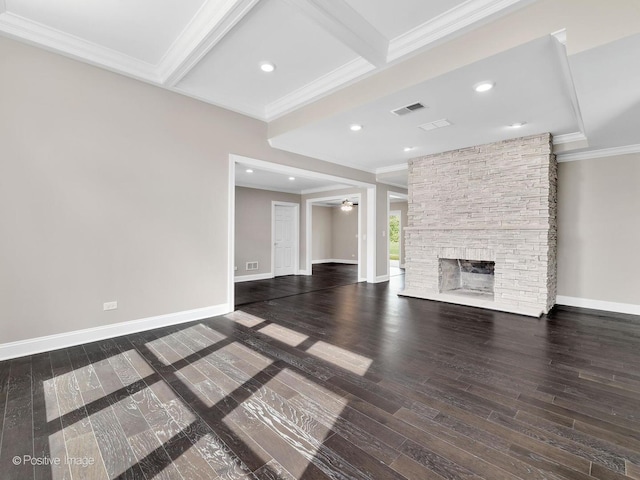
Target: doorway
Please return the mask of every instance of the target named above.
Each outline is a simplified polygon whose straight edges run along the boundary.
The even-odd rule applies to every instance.
[[[351,217],[355,222],[355,238],[352,238],[355,248],[346,256],[335,253],[329,256],[331,258],[330,263],[344,263],[357,265],[357,282],[368,280],[363,273],[364,270],[362,262],[363,254],[363,243],[366,237],[363,237],[363,223],[361,203],[361,194],[356,192],[318,198],[311,198],[306,200],[306,252],[308,252],[306,260],[306,271],[311,275],[313,271],[314,240],[313,227],[315,225],[313,212],[314,206],[319,207],[326,207],[337,212],[337,216],[344,217]],[[351,209],[345,212],[341,207],[345,201],[351,202]],[[351,243],[346,238],[338,241],[338,243]]]
[[[389,246],[389,263],[391,268],[400,268],[400,264],[402,256],[401,247],[401,234],[402,230],[401,215],[401,211],[397,210],[389,211],[389,225],[388,229],[389,235],[388,234]]]
[[[368,277],[375,275],[375,185],[360,181],[237,155],[229,154],[228,227],[228,256],[227,303],[232,309],[236,302],[236,284],[249,283],[248,287],[258,287],[257,283],[272,279],[277,275],[280,283],[289,280],[298,284],[311,281],[300,276],[310,276],[312,272],[309,251],[305,237],[310,226],[306,216],[305,196],[321,192],[355,188],[366,191],[367,204],[373,207],[366,210],[366,227],[361,235],[366,249],[359,255],[358,278],[362,278],[366,263],[367,281],[374,281]],[[282,262],[276,272],[276,242],[275,209],[271,201],[283,203],[294,202],[298,209],[294,216],[296,224],[292,227],[293,247],[291,253],[284,247],[277,252],[278,260]],[[253,210],[244,208],[241,234],[236,236],[236,185],[257,192],[271,192],[259,206],[260,213],[267,204],[267,212],[258,214],[258,221],[247,223],[247,218],[256,218],[257,209]],[[279,194],[298,195],[298,199],[290,198],[273,198],[273,192]],[[282,237],[286,240],[286,233],[283,229]],[[242,253],[236,257],[237,249]],[[248,269],[256,272],[245,273]],[[238,266],[243,270],[241,275]]]
[[[298,271],[298,261],[299,255],[298,250],[299,242],[298,238],[299,224],[299,205],[293,203],[272,201],[272,258],[273,272],[275,277],[287,275],[295,275]]]

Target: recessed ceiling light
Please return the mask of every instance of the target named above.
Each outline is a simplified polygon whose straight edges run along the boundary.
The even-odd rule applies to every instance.
[[[291,181],[295,180],[295,177],[291,176],[287,179],[289,179]]]
[[[276,67],[275,64],[274,64],[270,62],[264,62],[260,63],[260,68],[263,72],[270,73],[274,71]]]
[[[476,84],[473,87],[475,91],[481,93],[486,92],[492,89],[495,85],[495,83],[490,81],[484,81]]]
[[[353,124],[349,126],[350,130],[355,132],[358,131],[362,130],[362,125],[358,124]]]
[[[413,147],[406,147],[402,150],[404,150],[404,152],[408,152],[413,150],[415,148]]]
[[[515,122],[517,123],[510,124],[509,127],[512,128],[516,129],[521,128],[527,123],[525,122]]]
[[[246,173],[252,173],[255,172],[251,169],[246,169]]]

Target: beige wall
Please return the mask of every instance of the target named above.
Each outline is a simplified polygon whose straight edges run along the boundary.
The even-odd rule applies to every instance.
[[[312,261],[323,261],[330,260],[354,262],[358,262],[358,207],[354,206],[352,212],[344,212],[338,207],[312,205]]]
[[[390,203],[390,211],[400,211],[400,221],[401,225],[400,238],[400,250],[401,248],[400,264],[402,267],[405,263],[405,237],[403,229],[407,226],[408,201],[401,201],[399,202],[394,202]]]
[[[356,206],[349,212],[344,212],[338,207],[331,208],[332,222],[332,259],[348,261],[353,262],[358,260],[358,206]]]
[[[640,256],[637,251],[640,244],[640,153],[624,156],[560,163],[558,174],[558,295],[612,302],[640,305]]]
[[[300,204],[301,196],[299,195],[249,188],[237,186],[235,190],[235,265],[238,269],[234,272],[236,277],[272,273],[271,258],[272,212],[272,202],[276,201]],[[259,270],[246,271],[246,262],[259,261]]]
[[[312,261],[317,261],[331,259],[333,258],[333,249],[332,236],[333,232],[332,213],[332,208],[325,206],[319,206],[313,205],[312,210]]]
[[[228,272],[228,189],[229,154],[235,154],[368,182],[375,181],[372,174],[269,148],[265,123],[5,38],[0,40],[0,215],[3,224],[0,239],[0,343],[9,342],[227,303]],[[103,302],[118,301],[118,310],[103,312]]]
[[[312,201],[318,199],[337,197],[345,198],[357,194],[361,194],[361,200],[358,207],[362,221],[361,227],[363,234],[359,240],[361,247],[360,275],[365,279],[367,275],[367,240],[366,236],[367,228],[367,210],[368,206],[367,195],[367,189],[350,188],[352,189],[342,189],[302,195],[301,224],[306,225],[307,218],[306,209],[307,201]],[[306,247],[306,232],[304,226],[301,232],[301,249]],[[304,254],[301,254],[301,270],[305,266]],[[313,227],[313,218],[311,223]]]

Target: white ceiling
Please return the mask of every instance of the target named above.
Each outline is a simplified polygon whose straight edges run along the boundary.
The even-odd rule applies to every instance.
[[[614,148],[619,146],[636,145],[640,143],[640,69],[640,35],[635,35],[570,57],[571,70],[573,73],[590,149]]]
[[[0,33],[22,40],[236,111],[267,121],[274,119],[385,66],[390,62],[415,52],[474,24],[499,16],[533,0],[397,0],[390,2],[383,0],[140,0],[133,1],[75,0],[0,0]],[[268,76],[258,69],[261,61],[272,61],[278,68]]]
[[[348,188],[352,188],[354,186],[344,183],[339,183],[335,181],[318,177],[312,174],[302,175],[298,172],[292,174],[284,171],[273,171],[263,167],[261,168],[240,162],[236,163],[235,178],[235,184],[239,186],[276,191],[295,194],[304,194]],[[251,169],[251,173],[246,171]],[[289,179],[294,177],[294,181]]]
[[[275,124],[287,114],[300,112],[304,107],[350,85],[362,83],[435,47],[532,4],[539,0],[237,0],[82,0],[0,0],[0,34]],[[410,157],[546,131],[551,131],[561,148],[588,149],[640,145],[640,74],[640,34],[567,56],[561,32],[528,43],[405,88],[394,82],[384,95],[373,96],[359,105],[338,107],[273,134],[269,141],[274,147],[374,172],[380,182],[406,186],[405,164]],[[336,186],[329,179],[321,182],[300,176],[300,184],[293,186],[270,171],[261,178],[255,174],[250,181],[258,188],[274,188],[295,192]],[[429,107],[404,117],[394,117],[389,110],[418,101]],[[493,90],[480,96],[470,88],[475,82],[487,79],[497,82]],[[447,118],[452,126],[426,132],[417,128],[419,124]],[[272,74],[262,73],[258,65],[266,60],[277,64]],[[365,125],[357,135],[347,129],[350,123]],[[521,130],[508,129],[508,123],[527,122]],[[237,178],[246,185],[249,179]]]
[[[284,134],[270,139],[272,146],[336,163],[347,164],[366,170],[375,171],[407,160],[412,157],[550,131],[555,135],[566,135],[580,130],[580,123],[567,92],[572,87],[560,64],[561,60],[557,54],[558,42],[554,37],[548,36],[401,91],[362,106],[292,130]],[[428,107],[400,117],[391,113],[395,108],[419,102]],[[441,119],[447,119],[452,125],[440,129],[425,131],[418,126]],[[473,85],[485,79],[496,83],[490,92],[478,93],[472,89]],[[361,131],[353,132],[347,127],[354,123],[364,125]],[[521,129],[509,128],[514,122],[527,122]],[[404,152],[404,147],[412,147],[412,151]]]

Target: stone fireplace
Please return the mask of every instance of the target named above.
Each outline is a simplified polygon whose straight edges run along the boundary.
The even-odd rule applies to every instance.
[[[550,134],[543,134],[437,154],[411,160],[409,166],[409,197],[408,226],[404,229],[406,249],[406,268],[405,289],[401,295],[468,305],[535,316],[548,312],[555,305],[556,287],[556,199],[557,165],[552,151]]]

